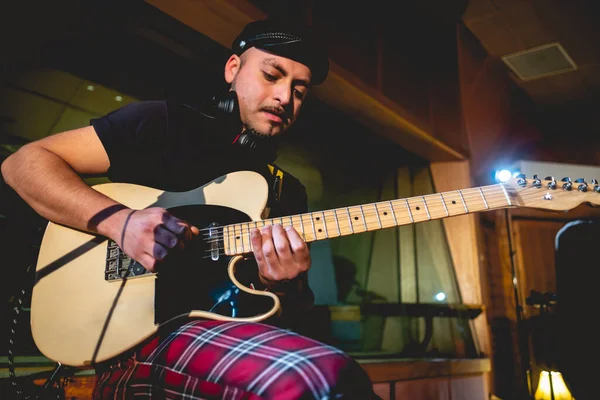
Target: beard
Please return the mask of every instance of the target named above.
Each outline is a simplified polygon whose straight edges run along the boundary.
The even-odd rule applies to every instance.
[[[247,116],[245,119],[244,115],[240,115],[243,128],[243,133],[248,135],[254,139],[263,140],[272,138],[274,135],[270,131],[264,132],[255,128]],[[264,106],[259,109],[259,111],[264,111],[279,115],[283,120],[287,121],[288,119],[287,114],[283,108],[271,107]],[[237,76],[231,84],[231,90],[236,91]],[[281,131],[285,131],[286,128],[282,124]]]

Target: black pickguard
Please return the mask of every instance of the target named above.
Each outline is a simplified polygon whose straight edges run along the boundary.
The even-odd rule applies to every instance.
[[[170,208],[169,212],[179,218],[189,222],[201,230],[200,235],[187,244],[185,250],[173,251],[157,268],[155,299],[155,319],[159,324],[181,314],[186,314],[193,310],[207,311],[224,316],[241,318],[257,316],[268,312],[273,306],[273,300],[265,296],[253,295],[243,291],[233,284],[228,275],[228,264],[231,258],[223,254],[223,241],[219,240],[220,255],[218,260],[211,260],[209,242],[205,233],[211,223],[216,223],[220,226],[236,223],[247,222],[251,220],[246,214],[228,207],[209,205],[191,205]],[[251,283],[256,283],[258,279],[256,264],[250,253],[248,259],[236,263],[236,277],[240,282],[249,287]]]

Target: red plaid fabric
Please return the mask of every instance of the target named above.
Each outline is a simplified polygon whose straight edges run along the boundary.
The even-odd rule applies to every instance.
[[[250,400],[267,399],[377,399],[372,390],[372,384],[360,366],[346,354],[335,348],[286,330],[259,323],[231,322],[197,320],[184,325],[164,339],[155,339],[138,350],[130,360],[101,374],[98,378],[93,399],[117,399],[147,397],[162,399],[246,399]]]

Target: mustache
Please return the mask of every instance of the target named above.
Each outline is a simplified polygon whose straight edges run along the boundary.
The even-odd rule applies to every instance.
[[[261,108],[261,111],[265,111],[276,115],[285,120],[289,121],[290,119],[289,113],[282,107],[265,107]]]

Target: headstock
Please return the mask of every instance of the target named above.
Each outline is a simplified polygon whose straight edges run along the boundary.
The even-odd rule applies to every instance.
[[[559,211],[568,211],[582,204],[600,206],[600,185],[596,179],[586,182],[584,178],[579,178],[573,181],[567,176],[558,181],[553,177],[549,176],[544,179],[539,179],[536,174],[531,178],[527,178],[523,173],[511,179],[503,184],[515,205],[525,207]]]

